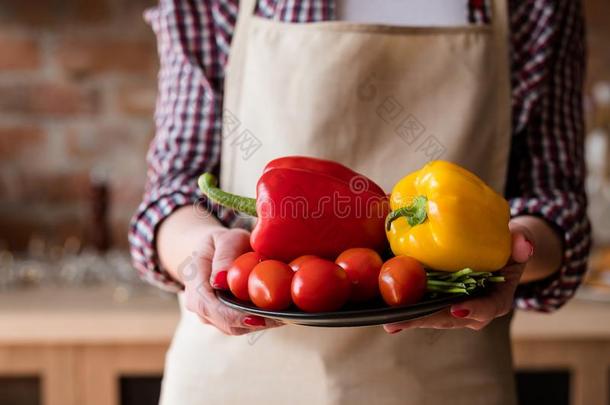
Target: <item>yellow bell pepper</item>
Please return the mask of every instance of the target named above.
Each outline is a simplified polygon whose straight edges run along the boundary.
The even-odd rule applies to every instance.
[[[394,255],[408,255],[418,260],[425,266],[434,270],[453,272],[469,267],[476,271],[493,271],[502,268],[507,262],[511,253],[511,236],[508,225],[510,213],[507,201],[488,186],[474,174],[455,164],[444,161],[434,161],[427,164],[421,169],[406,176],[395,185],[390,198],[391,211],[386,221],[387,236]]]

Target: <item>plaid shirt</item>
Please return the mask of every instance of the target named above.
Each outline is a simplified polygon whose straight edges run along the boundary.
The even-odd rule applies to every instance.
[[[513,133],[506,196],[510,203],[512,216],[533,215],[546,219],[563,236],[564,254],[562,267],[548,279],[520,286],[515,303],[517,308],[549,311],[558,308],[573,295],[583,276],[590,244],[590,226],[587,219],[584,179],[582,88],[585,64],[584,31],[580,0],[509,0],[511,35],[511,68]],[[238,10],[238,0],[160,0],[160,4],[144,14],[156,34],[160,58],[159,89],[155,119],[157,131],[147,157],[149,170],[144,198],[133,219],[130,231],[131,250],[135,266],[145,280],[166,289],[176,291],[182,288],[160,267],[155,248],[155,232],[160,222],[179,207],[203,201],[195,181],[204,170],[218,173],[220,165],[221,121],[224,72]],[[305,22],[334,19],[334,2],[330,0],[259,0],[257,15],[285,22]],[[471,0],[467,12],[471,24],[487,24],[490,18],[489,6],[485,0]],[[233,214],[210,203],[211,209],[227,227],[236,222]]]

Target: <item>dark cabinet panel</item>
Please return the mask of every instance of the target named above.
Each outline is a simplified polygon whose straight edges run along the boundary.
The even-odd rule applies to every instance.
[[[519,405],[570,405],[570,374],[568,370],[529,370],[516,372]],[[158,403],[162,376],[122,376],[120,380],[120,391],[121,405],[149,405]],[[24,404],[30,405],[30,401]],[[23,405],[19,403],[15,405]]]
[[[122,376],[120,380],[120,405],[147,405],[158,404],[160,394],[161,382],[162,376]]]
[[[30,377],[0,377],[0,404],[5,405],[41,405],[40,394],[40,379],[34,375]]]
[[[570,374],[568,370],[528,370],[526,371],[518,371],[516,375],[519,403],[521,405],[570,405]]]

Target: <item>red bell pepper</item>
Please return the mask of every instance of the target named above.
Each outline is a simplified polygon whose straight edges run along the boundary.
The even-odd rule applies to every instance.
[[[210,173],[203,174],[199,179],[199,188],[209,199],[234,210],[259,217],[251,236],[252,249],[266,257],[287,262],[301,255],[310,254],[333,259],[346,249],[354,247],[367,247],[382,252],[387,246],[384,224],[385,218],[390,211],[387,197],[383,190],[371,180],[336,162],[306,157],[291,156],[275,159],[267,164],[257,184],[257,199],[234,195],[217,188],[216,178]]]

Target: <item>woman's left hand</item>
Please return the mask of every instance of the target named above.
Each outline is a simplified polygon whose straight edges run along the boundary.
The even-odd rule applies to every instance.
[[[510,226],[512,235],[512,261],[497,274],[505,276],[505,282],[494,285],[494,289],[490,294],[483,297],[468,300],[452,306],[448,310],[442,311],[424,318],[398,323],[383,325],[387,333],[397,333],[404,329],[422,328],[441,329],[466,328],[479,330],[483,328],[496,318],[506,315],[511,311],[515,292],[527,263],[534,253],[533,240],[528,229],[522,225],[511,222]]]

